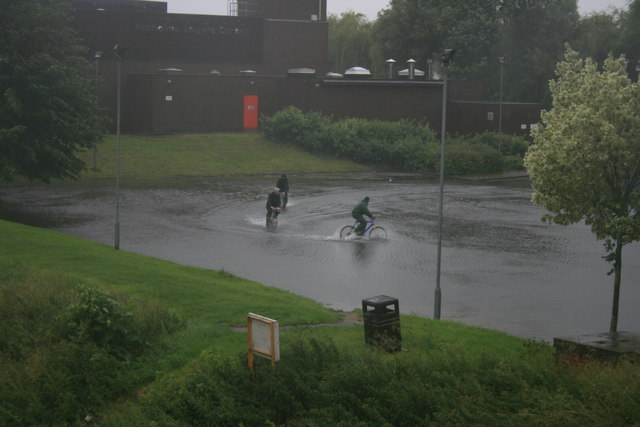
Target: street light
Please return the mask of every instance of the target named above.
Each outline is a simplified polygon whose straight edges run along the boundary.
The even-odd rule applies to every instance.
[[[440,155],[440,174],[439,197],[438,231],[437,262],[437,269],[436,286],[434,294],[434,319],[440,319],[441,309],[441,288],[440,284],[441,270],[442,239],[443,233],[443,206],[444,184],[445,156],[446,124],[447,93],[448,89],[447,76],[448,67],[455,53],[455,49],[445,49],[442,57],[443,73],[442,106],[441,140]]]
[[[501,133],[502,131],[502,114],[503,92],[503,72],[505,60],[504,56],[498,58],[498,60],[500,64],[500,87],[499,110],[499,121],[498,132]],[[500,149],[502,147],[499,147],[499,151]]]
[[[98,99],[99,95],[98,90],[99,64],[99,60],[102,56],[103,52],[101,51],[94,51],[95,67],[95,82],[96,106],[98,103]],[[97,147],[98,146],[94,145],[93,150],[93,170],[96,171],[97,169],[96,163],[97,151]]]
[[[121,64],[124,56],[127,50],[127,48],[116,43],[113,48],[114,53],[117,59],[117,108],[116,131],[116,210],[115,227],[114,248],[118,251],[120,240],[120,227],[119,218],[120,202],[119,197],[120,175],[120,140],[121,106]]]

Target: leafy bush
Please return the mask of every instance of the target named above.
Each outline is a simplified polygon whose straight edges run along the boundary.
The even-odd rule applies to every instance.
[[[473,145],[478,144],[484,144],[494,148],[504,155],[517,156],[521,158],[525,155],[529,147],[529,144],[523,137],[501,133],[487,132],[475,135],[467,139],[468,142]]]
[[[119,303],[100,290],[88,287],[79,287],[77,293],[77,301],[70,305],[63,317],[68,329],[66,334],[70,339],[81,341],[88,340],[124,360],[130,361],[134,354],[138,355],[142,353],[144,346],[149,344],[142,341],[134,329],[131,313],[123,312]]]
[[[265,136],[268,138],[298,145],[312,152],[321,153],[349,159],[363,163],[375,164],[415,171],[424,170],[425,153],[429,145],[437,144],[435,134],[429,128],[402,121],[398,122],[372,121],[354,118],[333,122],[330,118],[314,112],[305,114],[296,107],[290,106],[271,116],[263,119]]]
[[[397,122],[390,122],[352,118],[333,122],[330,118],[314,112],[305,114],[298,108],[291,106],[263,120],[265,134],[268,138],[298,145],[312,152],[328,154],[367,164],[374,164],[414,172],[434,172],[439,170],[439,141],[434,132],[426,126],[403,121]],[[469,137],[448,140],[445,171],[449,174],[491,173],[503,171],[505,165],[509,170],[522,168],[522,159],[528,148],[528,143],[521,137],[497,133],[486,132]],[[508,157],[502,160],[503,155]]]
[[[131,390],[131,379],[127,380],[128,372],[136,367],[124,360],[141,354],[144,342],[153,340],[180,327],[183,323],[156,303],[138,303],[131,314],[124,312],[120,303],[108,295],[63,276],[32,271],[25,267],[6,266],[0,263],[4,270],[13,272],[0,276],[0,371],[2,375],[0,385],[0,425],[70,424],[86,416],[90,412]]]
[[[479,143],[473,144],[465,140],[459,139],[452,139],[447,142],[445,153],[445,173],[452,175],[461,175],[479,173],[493,173],[502,171],[502,157],[498,151],[488,145]],[[439,163],[435,170],[440,170]]]
[[[207,352],[181,374],[165,378],[142,394],[142,409],[151,423],[162,425],[368,425],[634,425],[640,422],[640,369],[632,365],[585,368],[573,371],[555,363],[546,346],[524,346],[521,353],[505,357],[494,355],[481,357],[477,362],[465,357],[465,350],[444,345],[429,352],[388,354],[381,351],[348,350],[337,346],[330,338],[321,340],[294,338],[283,351],[281,360],[273,370],[268,361],[260,359],[254,371],[248,370],[244,353],[233,359]]]

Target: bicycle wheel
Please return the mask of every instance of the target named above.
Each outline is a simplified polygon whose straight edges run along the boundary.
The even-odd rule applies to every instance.
[[[385,229],[383,227],[379,226],[374,226],[369,232],[369,239],[386,239],[387,237],[387,233]]]
[[[272,215],[269,215],[268,219],[267,217],[267,222],[266,224],[267,228],[277,228],[278,223],[277,218]]]
[[[355,230],[353,226],[344,226],[340,231],[340,238],[344,238],[343,239],[353,234]]]

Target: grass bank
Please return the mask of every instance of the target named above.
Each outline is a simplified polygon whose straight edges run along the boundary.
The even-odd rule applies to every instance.
[[[72,236],[0,221],[0,314],[3,324],[0,340],[0,368],[3,372],[0,390],[0,421],[4,424],[81,424],[88,416],[95,425],[601,425],[638,425],[640,421],[640,368],[628,362],[613,366],[590,363],[567,364],[555,362],[549,346],[524,340],[500,332],[411,316],[401,316],[403,352],[387,354],[365,345],[363,325],[310,327],[307,325],[336,321],[339,315],[310,300],[217,271],[189,267],[121,251]],[[155,336],[148,351],[130,361],[123,362],[87,338],[86,329],[69,336],[59,333],[70,310],[60,302],[77,286],[96,287],[107,292],[138,317],[142,311],[150,327],[171,318],[161,310],[147,308],[160,307],[181,319],[182,325]],[[253,373],[246,369],[246,333],[233,331],[229,326],[244,324],[247,312],[255,312],[278,319],[284,327],[281,332],[282,359],[273,371],[262,359]],[[77,301],[70,306],[78,311]]]
[[[120,139],[121,171],[121,178],[153,178],[185,176],[279,174],[284,173],[329,173],[369,171],[374,168],[350,161],[324,156],[313,155],[295,146],[268,141],[261,133],[214,133],[210,134],[190,134],[155,136],[122,135]],[[89,169],[82,174],[81,179],[110,178],[115,177],[116,137],[111,135],[96,148],[96,170],[93,170],[93,151],[82,152],[79,156],[87,165]]]

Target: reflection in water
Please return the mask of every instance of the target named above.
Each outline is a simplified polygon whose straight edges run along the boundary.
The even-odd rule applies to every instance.
[[[350,243],[353,248],[353,257],[354,263],[359,264],[357,265],[365,266],[370,263],[372,258],[370,255],[371,247],[372,245],[364,242],[358,241],[354,241]]]
[[[264,200],[272,184],[272,177],[230,182],[208,178],[193,178],[125,185],[121,193],[121,249],[204,268],[223,269],[243,277],[309,297],[336,309],[349,310],[360,307],[362,299],[385,294],[399,299],[401,313],[432,316],[436,269],[438,184],[427,178],[360,176],[333,176],[311,177],[290,175],[291,188],[289,208],[279,216],[278,229],[267,231],[264,225]],[[543,210],[530,204],[530,188],[526,179],[490,183],[449,181],[445,189],[443,258],[442,267],[442,318],[505,331],[525,337],[548,340],[558,336],[606,331],[609,324],[612,278],[606,274],[610,266],[602,260],[603,248],[584,224],[567,227],[540,223]],[[97,184],[80,183],[59,185],[0,186],[0,218],[55,229],[109,245],[113,244],[114,196],[111,188]],[[640,331],[640,289],[631,282],[640,276],[640,245],[636,243],[625,247],[619,330]],[[349,212],[364,193],[371,197],[370,208],[389,233],[388,241],[341,241],[337,234],[342,226],[353,223]]]

